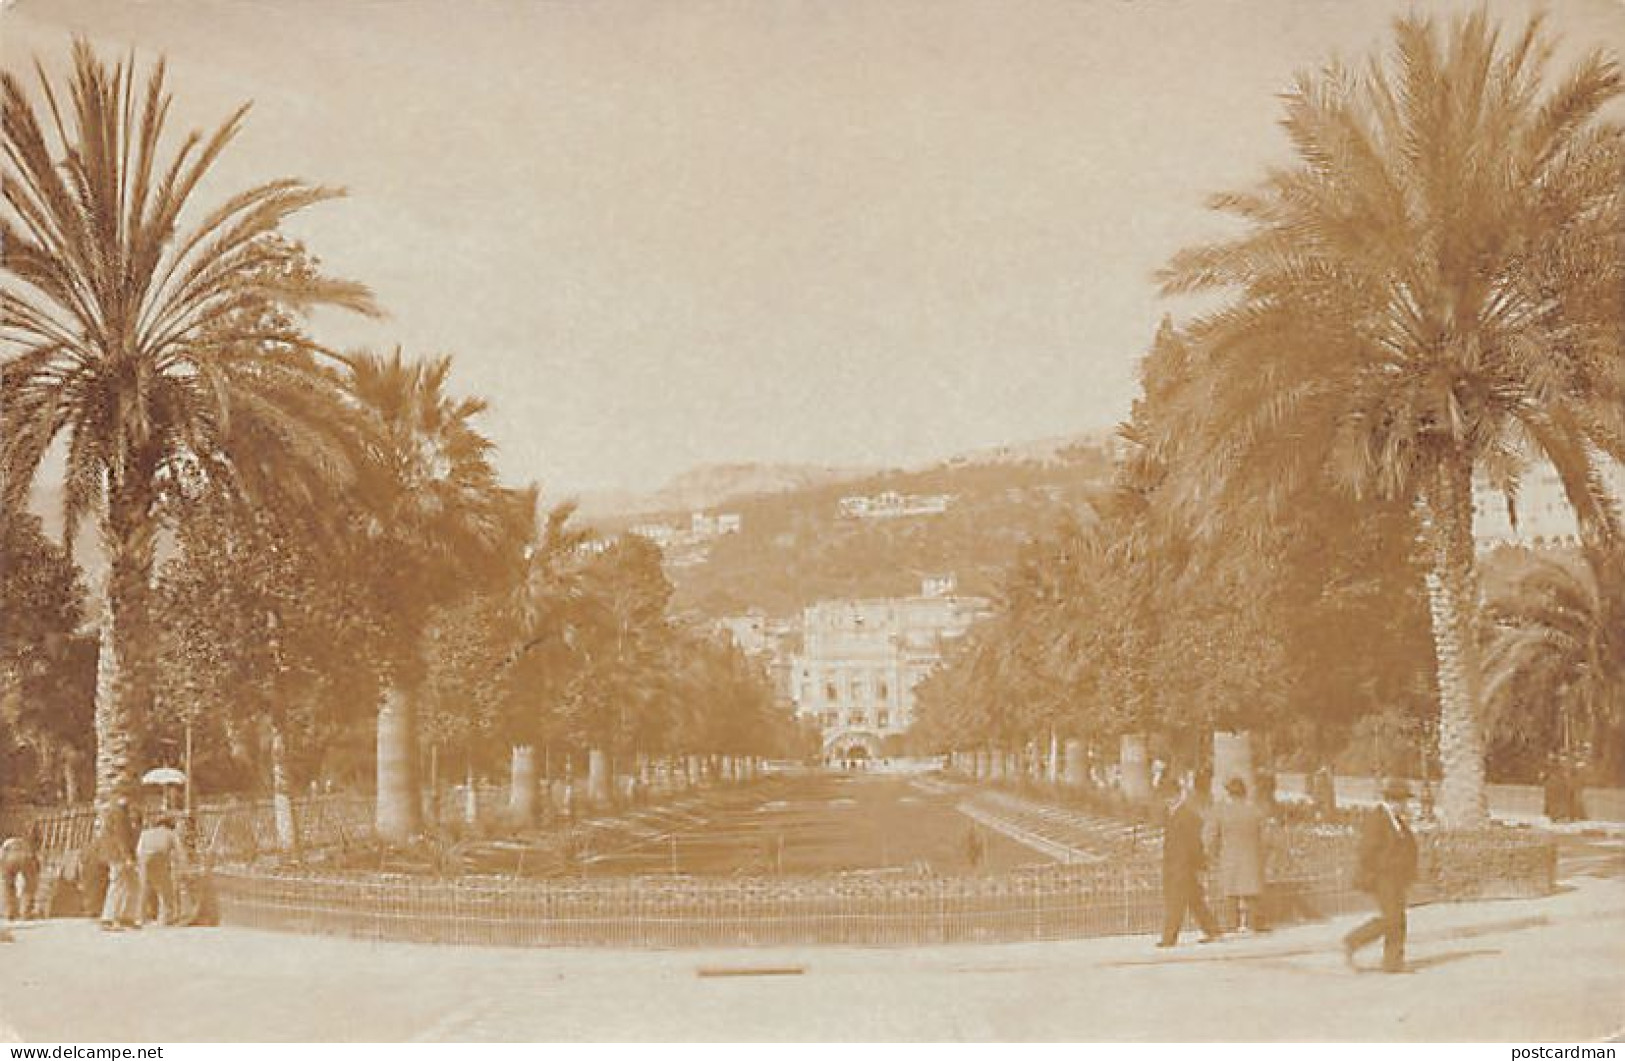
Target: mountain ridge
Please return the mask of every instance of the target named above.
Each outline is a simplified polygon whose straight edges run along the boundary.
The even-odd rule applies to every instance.
[[[889,475],[907,476],[951,467],[1054,462],[1064,460],[1068,450],[1083,447],[1109,450],[1116,428],[1095,429],[963,451],[948,456],[895,467],[879,465],[824,465],[802,462],[728,462],[698,465],[679,474],[655,491],[589,491],[574,495],[581,518],[588,521],[612,521],[637,516],[669,515],[713,508],[730,503],[846,483],[859,484]]]

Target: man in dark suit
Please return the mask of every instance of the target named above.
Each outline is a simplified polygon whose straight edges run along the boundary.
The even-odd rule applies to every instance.
[[[1206,863],[1203,841],[1204,819],[1197,803],[1197,791],[1186,790],[1169,808],[1164,830],[1162,868],[1165,916],[1162,934],[1157,946],[1167,948],[1176,944],[1188,911],[1203,931],[1202,942],[1210,942],[1218,937],[1219,929],[1205,901],[1202,876]]]
[[[1383,803],[1368,816],[1362,828],[1355,886],[1373,896],[1379,909],[1378,915],[1349,933],[1343,941],[1345,960],[1354,968],[1356,952],[1380,937],[1384,942],[1382,969],[1387,973],[1405,972],[1404,951],[1407,931],[1406,908],[1407,891],[1415,876],[1417,861],[1417,844],[1404,812],[1412,793],[1404,780],[1389,780],[1382,791]]]

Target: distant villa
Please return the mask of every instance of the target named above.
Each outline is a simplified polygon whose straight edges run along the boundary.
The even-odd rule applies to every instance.
[[[630,528],[630,533],[642,537],[663,549],[695,545],[727,535],[740,533],[743,527],[742,516],[737,513],[714,513],[695,512],[690,515],[689,524],[661,522],[637,524]]]
[[[887,491],[873,495],[848,496],[840,499],[839,506],[842,516],[860,519],[881,519],[940,514],[946,511],[952,499],[951,495],[904,495],[894,491]]]

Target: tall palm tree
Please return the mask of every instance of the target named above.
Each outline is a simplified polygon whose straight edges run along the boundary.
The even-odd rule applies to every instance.
[[[156,536],[166,517],[165,497],[181,482],[251,495],[297,465],[326,476],[343,470],[332,404],[311,356],[320,349],[264,310],[329,305],[376,314],[367,289],[311,271],[269,268],[284,253],[272,238],[286,217],[343,192],[285,178],[240,191],[189,224],[182,224],[199,183],[242,128],[246,105],[206,136],[195,130],[166,158],[165,128],[171,102],[161,61],[139,87],[134,59],[108,66],[78,40],[65,94],[36,66],[43,106],[36,107],[11,71],[3,75],[4,199],[0,233],[7,284],[0,306],[0,425],[0,503],[21,506],[48,448],[66,437],[65,528],[70,543],[83,516],[96,515],[108,561],[96,706],[98,801],[133,787],[131,741],[143,709],[141,663],[148,638],[148,599]]]
[[[1440,696],[1441,816],[1467,826],[1483,819],[1483,753],[1477,713],[1481,677],[1473,639],[1476,599],[1471,492],[1475,473],[1513,494],[1528,456],[1545,456],[1557,467],[1589,539],[1617,537],[1620,514],[1600,485],[1595,454],[1625,455],[1617,305],[1625,272],[1618,239],[1625,185],[1625,135],[1601,113],[1625,91],[1619,67],[1601,52],[1582,60],[1559,81],[1548,74],[1553,45],[1537,19],[1506,41],[1482,11],[1455,19],[1444,33],[1430,18],[1396,20],[1393,51],[1358,71],[1337,63],[1299,79],[1286,96],[1285,126],[1299,164],[1273,170],[1254,191],[1217,196],[1211,204],[1248,224],[1239,239],[1180,252],[1161,275],[1166,293],[1241,289],[1237,301],[1197,321],[1189,331],[1206,385],[1192,390],[1193,421],[1201,424],[1204,477],[1224,480],[1228,493],[1294,497],[1302,483],[1328,474],[1354,491],[1414,501],[1421,518]]]
[[[513,495],[499,486],[490,459],[492,445],[471,423],[486,408],[483,400],[451,397],[447,391],[450,357],[408,362],[398,350],[389,357],[361,353],[350,358],[346,386],[357,407],[373,419],[370,447],[359,483],[365,535],[372,540],[368,574],[374,605],[389,627],[385,657],[385,691],[378,713],[376,826],[381,839],[403,843],[421,829],[417,751],[417,700],[424,678],[424,639],[432,612],[476,592],[500,574],[500,545],[510,531],[515,509]]]

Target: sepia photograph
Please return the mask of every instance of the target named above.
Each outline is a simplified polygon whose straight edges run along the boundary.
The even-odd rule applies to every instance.
[[[1467,1044],[1488,1058],[1611,1058],[1625,1035],[1625,0],[0,0],[0,1042],[13,1058],[245,1056],[252,1044],[416,1044],[425,1057],[496,1043],[1094,1043],[1141,1057],[1149,1044]]]

